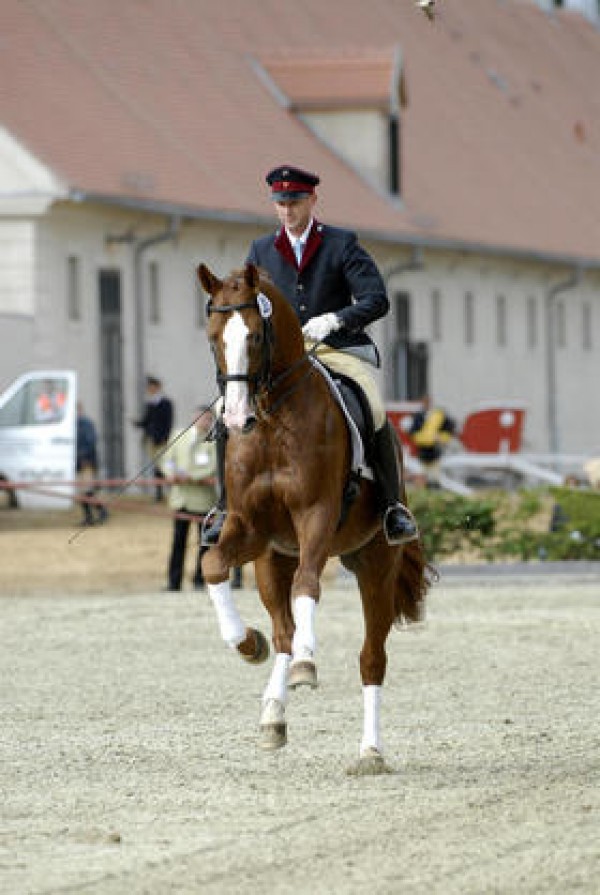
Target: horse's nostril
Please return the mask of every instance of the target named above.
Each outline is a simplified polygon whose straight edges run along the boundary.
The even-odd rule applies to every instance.
[[[251,416],[247,418],[242,430],[243,434],[247,434],[253,430],[256,426],[257,420],[255,416]]]

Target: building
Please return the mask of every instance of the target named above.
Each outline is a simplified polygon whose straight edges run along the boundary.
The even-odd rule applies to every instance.
[[[600,370],[600,98],[589,86],[600,83],[600,32],[595,21],[567,9],[548,11],[518,0],[438,0],[439,14],[433,25],[407,0],[305,0],[301,17],[290,0],[224,0],[219,5],[197,0],[78,3],[74,0],[4,0],[0,85],[0,387],[27,368],[66,366],[78,370],[85,407],[99,422],[108,474],[133,474],[139,467],[139,434],[128,421],[139,414],[145,372],[159,374],[177,405],[179,425],[187,423],[197,402],[216,393],[204,326],[204,297],[196,284],[195,267],[202,260],[220,274],[242,265],[250,240],[274,225],[263,174],[283,160],[317,170],[322,176],[319,211],[324,221],[355,228],[387,278],[393,311],[373,332],[383,352],[382,386],[389,400],[416,398],[426,389],[459,418],[485,398],[522,400],[528,407],[524,445],[528,450],[594,454],[600,446],[600,423],[595,392]]]

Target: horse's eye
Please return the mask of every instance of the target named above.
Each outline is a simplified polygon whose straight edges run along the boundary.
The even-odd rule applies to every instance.
[[[251,332],[248,336],[248,342],[251,347],[257,347],[261,344],[262,340],[261,335],[257,332]]]

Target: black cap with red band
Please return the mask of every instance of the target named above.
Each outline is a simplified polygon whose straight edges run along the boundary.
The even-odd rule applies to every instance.
[[[265,179],[271,190],[271,198],[275,201],[279,201],[297,199],[313,193],[320,180],[317,175],[291,166],[279,166],[268,173]]]

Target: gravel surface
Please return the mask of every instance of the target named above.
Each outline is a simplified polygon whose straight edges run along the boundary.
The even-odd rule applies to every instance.
[[[349,580],[327,584],[317,619],[320,688],[292,693],[288,710],[288,746],[272,755],[256,748],[259,702],[269,668],[247,666],[223,646],[205,594],[124,593],[7,595],[0,599],[1,782],[0,891],[12,895],[168,895],[172,893],[412,893],[598,893],[600,889],[600,705],[599,668],[600,601],[596,582],[552,576],[512,584],[454,580],[449,576],[433,589],[426,625],[390,635],[388,678],[384,695],[383,726],[387,759],[395,773],[378,777],[349,777],[345,770],[357,756],[363,710],[357,664],[363,628],[357,592]],[[240,591],[239,604],[245,619],[268,632],[267,620],[253,591]]]

